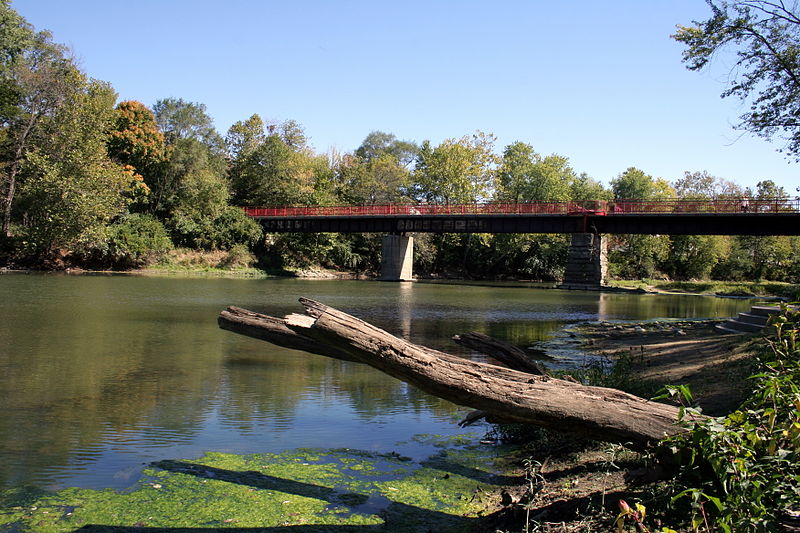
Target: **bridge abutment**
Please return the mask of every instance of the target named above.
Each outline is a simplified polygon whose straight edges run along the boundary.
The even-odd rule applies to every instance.
[[[381,271],[381,275],[379,279],[385,281],[411,281],[413,278],[413,237],[392,234],[394,235],[384,235],[382,242]]]
[[[599,288],[605,283],[607,275],[607,240],[603,235],[590,233],[573,233],[564,279],[559,288],[574,289],[586,289]]]

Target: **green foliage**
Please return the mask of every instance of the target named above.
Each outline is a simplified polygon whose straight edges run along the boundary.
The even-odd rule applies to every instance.
[[[424,141],[417,156],[414,178],[414,196],[430,203],[449,204],[472,203],[488,200],[493,186],[496,157],[492,152],[494,137],[481,132],[469,136],[465,136],[459,139],[447,139],[434,148],[428,141]]]
[[[168,221],[173,240],[179,245],[204,250],[219,249],[225,250],[240,244],[250,247],[254,246],[262,236],[262,230],[258,223],[247,217],[240,208],[229,206],[222,208],[219,214],[203,214],[199,212],[189,213],[185,211],[176,211]]]
[[[611,181],[612,190],[616,199],[625,200],[649,200],[661,198],[675,198],[675,192],[669,184],[669,183],[662,179],[655,179],[637,168],[631,167]]]
[[[730,181],[710,175],[707,171],[695,172],[691,172],[685,171],[683,177],[672,183],[678,198],[683,199],[707,199],[744,196],[744,192],[741,187]]]
[[[714,56],[726,52],[734,52],[736,59],[728,75],[729,87],[722,93],[723,97],[736,97],[749,105],[749,110],[742,115],[738,127],[766,138],[781,137],[786,138],[786,150],[796,159],[800,154],[800,130],[796,118],[800,110],[800,25],[800,16],[796,4],[763,0],[707,0],[712,15],[705,21],[693,21],[693,26],[680,26],[673,38],[685,45],[683,60],[689,70],[701,70],[711,63]]]
[[[572,193],[572,187],[577,178],[567,159],[562,156],[554,155],[543,157],[534,151],[530,145],[518,142],[508,145],[504,151],[502,163],[498,169],[497,190],[497,199],[506,202],[560,202],[570,200]]]
[[[26,180],[21,188],[20,210],[24,213],[25,225],[20,228],[26,249],[36,256],[44,257],[58,248],[74,249],[96,246],[102,237],[106,224],[123,212],[131,185],[129,175],[108,159],[106,151],[107,131],[113,116],[114,93],[107,85],[93,81],[87,82],[77,78],[75,91],[59,108],[57,113],[42,126],[46,133],[34,152],[28,154],[25,168]]]
[[[397,139],[395,135],[379,131],[374,131],[367,135],[367,136],[359,147],[355,150],[354,155],[366,161],[369,161],[387,154],[393,156],[402,166],[407,168],[414,160],[419,150],[415,143],[408,141],[401,141]]]
[[[108,228],[107,247],[101,260],[114,268],[130,269],[146,266],[156,260],[161,255],[173,247],[164,225],[153,216],[141,214],[132,214],[121,219]]]
[[[188,102],[180,98],[166,98],[156,102],[153,107],[153,111],[156,121],[168,144],[172,145],[183,139],[194,139],[204,144],[216,155],[221,156],[224,152],[224,141],[214,128],[213,121],[206,111],[206,106],[200,103]]]
[[[669,255],[669,237],[657,235],[637,235],[615,235],[611,237],[609,248],[609,270],[614,277],[626,279],[634,279],[654,277],[659,273],[659,266]]]
[[[230,171],[230,179],[234,204],[244,206],[295,205],[305,205],[313,203],[318,160],[306,153],[295,151],[276,134],[267,136],[265,141],[234,163]]]
[[[0,118],[0,124],[5,123],[5,119],[15,114],[19,95],[14,78],[13,70],[19,58],[30,45],[34,37],[32,29],[25,19],[10,7],[10,0],[0,0]]]
[[[800,341],[799,337],[800,311],[784,308],[783,313],[771,319],[774,334],[769,340],[769,349],[760,359],[760,372],[753,377],[755,383],[753,395],[738,410],[723,418],[714,418],[692,425],[689,432],[667,439],[664,444],[674,450],[683,460],[679,481],[673,489],[672,502],[678,504],[690,504],[693,524],[708,519],[722,531],[775,531],[785,512],[800,510]]]
[[[235,244],[229,249],[227,254],[218,265],[219,268],[230,269],[239,269],[252,267],[256,262],[255,256],[249,251],[248,247],[243,244]]]
[[[729,251],[726,238],[719,236],[695,235],[677,235],[669,237],[669,254],[662,260],[661,269],[673,279],[683,280],[698,279],[707,279],[716,265]]]
[[[355,157],[344,157],[337,166],[337,181],[339,185],[339,196],[348,203],[358,205],[373,205],[395,203],[403,203],[405,191],[409,188],[411,174],[398,158],[390,153],[382,153],[366,159]]]
[[[245,121],[238,121],[230,127],[225,138],[225,143],[229,157],[234,161],[239,160],[247,156],[251,153],[266,140],[265,125],[259,114],[254,114]]]

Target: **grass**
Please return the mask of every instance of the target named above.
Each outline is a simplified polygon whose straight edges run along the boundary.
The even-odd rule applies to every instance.
[[[272,277],[267,273],[252,266],[255,262],[255,257],[248,253],[244,254],[239,250],[226,251],[220,250],[207,251],[178,248],[170,251],[160,258],[159,262],[139,271],[145,273],[190,274],[197,274],[212,277],[227,277],[233,275],[237,277],[260,278]]]
[[[800,299],[800,284],[769,281],[742,282],[720,281],[668,281],[652,279],[644,279],[640,280],[609,280],[609,285],[623,288],[656,290],[663,291],[721,295],[730,296],[761,297],[780,297],[792,300]]]

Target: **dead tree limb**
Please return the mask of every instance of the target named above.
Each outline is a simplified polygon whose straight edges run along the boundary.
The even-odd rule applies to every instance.
[[[536,375],[546,375],[548,374],[542,365],[530,359],[527,353],[523,350],[513,345],[478,332],[469,332],[451,337],[456,343],[490,356],[503,364],[509,368]]]
[[[545,376],[538,376],[489,364],[476,362],[413,344],[392,335],[357,318],[312,300],[301,297],[300,301],[307,311],[305,315],[292,314],[281,320],[233,308],[223,311],[219,318],[220,326],[227,330],[262,339],[279,345],[337,358],[364,363],[433,395],[461,405],[484,411],[492,418],[508,422],[527,423],[592,439],[625,444],[636,449],[642,449],[666,436],[683,430],[676,424],[679,412],[676,407],[646,400],[615,389],[590,386]],[[262,321],[269,333],[259,332]]]

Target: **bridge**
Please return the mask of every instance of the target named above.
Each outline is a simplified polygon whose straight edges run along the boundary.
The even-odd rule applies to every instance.
[[[382,279],[411,280],[411,263],[413,252],[413,240],[407,233],[572,233],[572,244],[565,279],[565,286],[597,286],[605,281],[606,246],[603,234],[732,235],[800,235],[800,197],[763,200],[742,197],[704,200],[639,200],[515,203],[438,204],[405,204],[336,206],[245,207],[247,215],[260,221],[266,232],[327,232],[360,233],[376,232],[385,233],[382,262]]]

